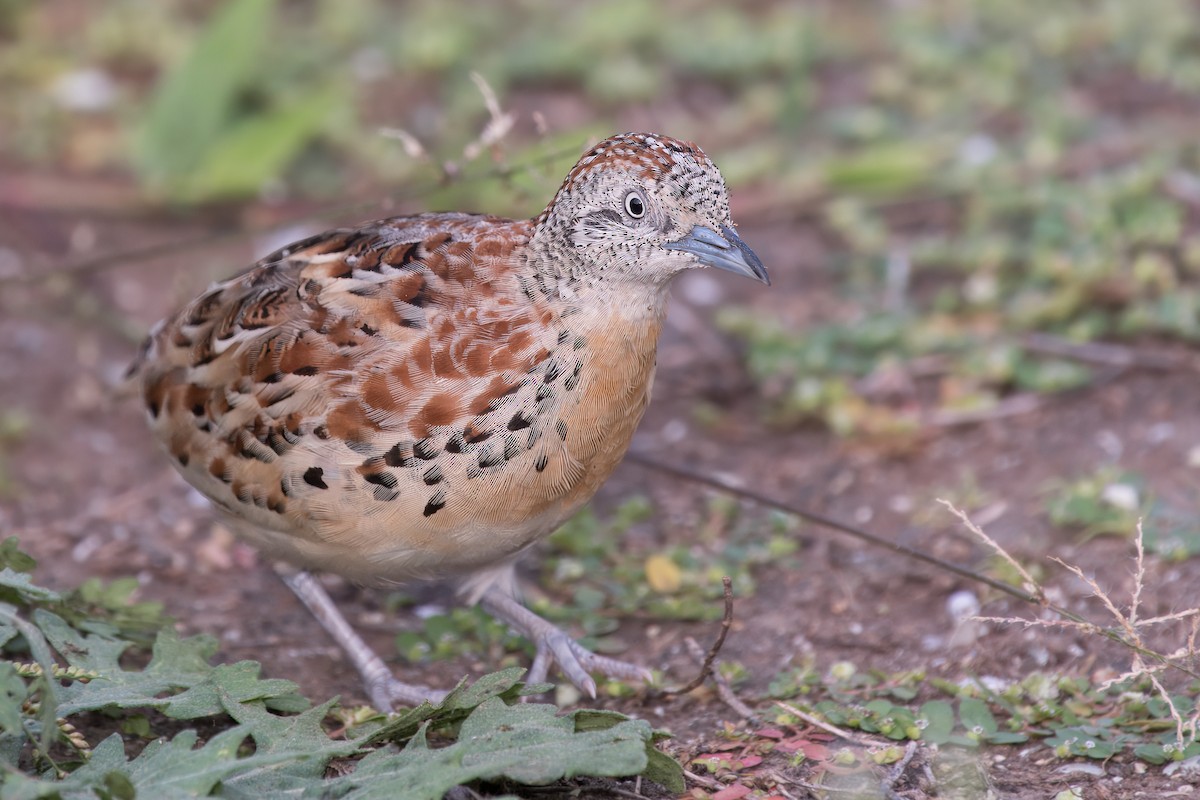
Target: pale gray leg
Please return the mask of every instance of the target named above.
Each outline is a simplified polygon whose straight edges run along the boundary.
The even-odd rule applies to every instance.
[[[529,684],[545,682],[551,662],[556,663],[561,671],[573,684],[592,698],[596,697],[596,683],[588,673],[595,672],[615,679],[650,682],[653,676],[647,669],[633,664],[597,655],[584,648],[559,628],[531,611],[501,588],[494,586],[486,590],[480,601],[482,606],[496,618],[504,621],[535,644],[536,656],[524,680]]]
[[[312,574],[306,571],[288,572],[278,569],[277,573],[345,652],[361,675],[370,701],[377,710],[391,714],[394,704],[417,706],[426,701],[437,704],[447,693],[399,682],[380,658],[350,625],[321,585]]]

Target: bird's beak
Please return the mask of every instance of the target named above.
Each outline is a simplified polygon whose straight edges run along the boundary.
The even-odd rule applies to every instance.
[[[732,228],[724,225],[720,226],[721,233],[697,224],[687,235],[675,241],[662,245],[664,249],[687,252],[697,257],[702,264],[756,279],[768,285],[770,284],[769,276],[762,262],[752,250],[744,243]]]

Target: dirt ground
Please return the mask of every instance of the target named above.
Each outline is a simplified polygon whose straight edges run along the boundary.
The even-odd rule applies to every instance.
[[[1200,401],[1194,375],[1134,370],[1021,415],[932,433],[922,445],[899,456],[817,430],[768,428],[737,347],[711,324],[713,309],[739,302],[799,322],[815,319],[832,298],[825,250],[816,231],[792,219],[764,225],[743,217],[741,232],[773,272],[770,290],[712,275],[687,276],[675,289],[672,313],[662,344],[655,400],[633,446],[666,461],[696,467],[965,565],[981,567],[986,554],[933,503],[938,493],[972,480],[993,498],[982,511],[989,533],[1020,558],[1043,563],[1068,608],[1093,613],[1087,588],[1044,559],[1050,553],[1076,564],[1123,598],[1131,586],[1133,548],[1125,538],[1087,540],[1050,526],[1043,512],[1045,487],[1051,479],[1087,473],[1110,461],[1142,474],[1157,497],[1192,514],[1200,513],[1197,470],[1187,456],[1200,442]],[[0,536],[15,534],[40,563],[41,583],[69,586],[89,577],[138,576],[142,598],[161,600],[185,632],[219,636],[222,660],[260,659],[268,676],[295,679],[311,697],[364,701],[358,678],[313,620],[253,552],[231,542],[203,500],[177,477],[148,436],[139,405],[121,388],[121,375],[135,351],[134,336],[213,278],[231,273],[253,257],[244,241],[116,265],[75,279],[0,286],[0,410],[28,415],[29,432],[3,450],[11,486],[0,502]],[[802,528],[801,570],[760,569],[756,594],[737,599],[736,623],[722,656],[745,664],[749,675],[738,695],[753,701],[781,669],[812,652],[822,666],[848,659],[864,669],[927,668],[933,675],[1018,678],[1036,669],[1090,675],[1125,670],[1127,654],[1074,634],[985,626],[974,636],[958,637],[947,601],[959,590],[974,592],[988,615],[1027,613],[1015,601],[830,531]],[[1,268],[9,272],[48,270],[81,257],[217,233],[221,222],[148,219],[38,210],[16,204],[0,212]],[[1099,776],[1076,771],[1040,745],[975,752],[981,796],[1045,798],[1078,784],[1089,798],[1166,797],[1191,791],[1186,782],[1120,756],[1100,765]],[[633,535],[685,542],[703,509],[708,490],[626,463],[595,501],[603,509],[638,491],[653,499],[658,517]],[[720,741],[723,721],[738,722],[738,714],[711,692],[676,698],[601,700],[676,733],[675,753],[695,754]],[[402,665],[390,641],[414,620],[383,615],[380,594],[333,582],[335,598],[406,679],[437,686],[489,669],[483,661]],[[619,630],[632,658],[683,682],[697,670],[682,643],[687,635],[709,642],[716,626],[627,619]],[[1145,615],[1167,613],[1193,601],[1200,584],[1200,558],[1173,564],[1151,560]],[[703,428],[691,415],[698,398],[724,410],[719,426]],[[924,747],[909,770],[940,757]],[[429,602],[453,603],[448,591],[431,589]],[[735,197],[734,219],[751,204],[754,197]],[[934,796],[927,787],[907,796]]]

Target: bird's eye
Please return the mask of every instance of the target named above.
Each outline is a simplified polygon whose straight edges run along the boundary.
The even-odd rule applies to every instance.
[[[638,192],[631,192],[626,195],[624,201],[625,209],[629,216],[635,219],[641,219],[645,214],[645,203],[641,196]]]

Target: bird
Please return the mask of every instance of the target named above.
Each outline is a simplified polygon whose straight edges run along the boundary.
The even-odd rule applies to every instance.
[[[522,604],[514,570],[518,558],[584,506],[621,461],[649,402],[671,280],[689,268],[714,268],[770,284],[764,264],[734,231],[726,185],[714,162],[695,144],[653,133],[625,133],[602,140],[584,153],[543,211],[530,220],[449,211],[401,216],[333,230],[285,246],[234,277],[218,282],[152,329],[131,369],[153,434],[181,476],[229,518],[238,534],[284,568],[280,575],[349,656],[377,710],[440,700],[445,692],[401,681],[346,621],[313,573],[332,572],[364,585],[394,585],[433,580],[454,580],[464,601],[477,604],[535,644],[526,684],[544,684],[552,667],[594,699],[593,673],[624,680],[650,681],[648,669],[594,653]]]

